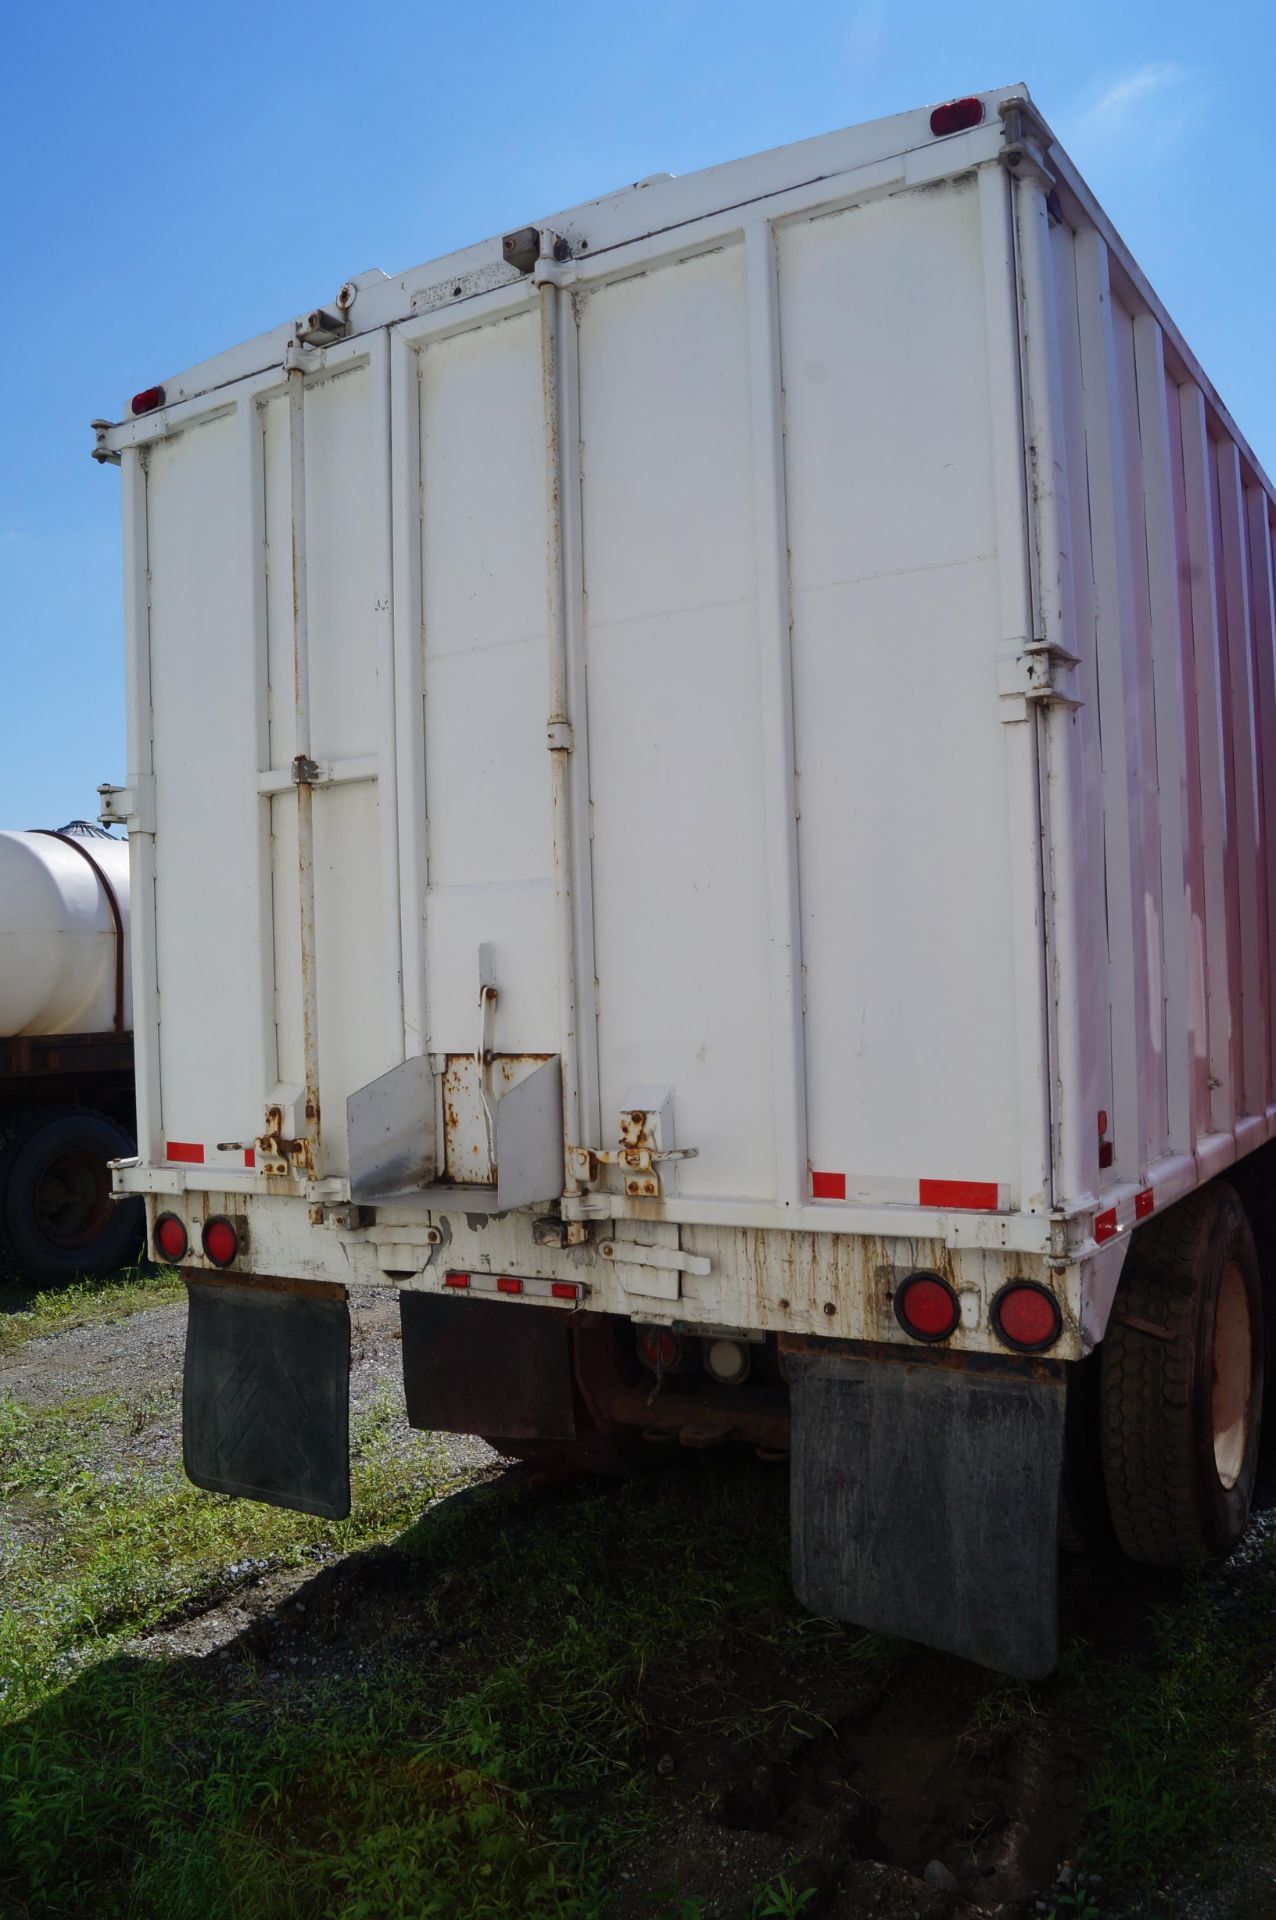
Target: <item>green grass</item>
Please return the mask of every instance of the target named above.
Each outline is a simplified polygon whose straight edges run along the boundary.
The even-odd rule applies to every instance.
[[[1266,1850],[1276,1844],[1276,1812],[1270,1730],[1276,1669],[1276,1562],[1269,1541],[1267,1552],[1235,1592],[1204,1569],[1188,1579],[1183,1594],[1149,1609],[1145,1647],[1120,1659],[1080,1643],[1069,1648],[1059,1684],[1065,1691],[1065,1712],[1093,1742],[1084,1833],[1087,1854],[1103,1872],[1105,1884],[1146,1896],[1187,1868],[1208,1880],[1226,1877],[1233,1862],[1228,1836],[1240,1836]]]
[[[156,1418],[176,1426],[175,1399],[122,1392],[35,1409],[0,1396],[0,1502],[14,1529],[0,1544],[0,1912],[6,1920],[492,1920],[597,1920],[621,1859],[671,1806],[714,1811],[716,1751],[745,1779],[757,1760],[796,1753],[884,1689],[913,1657],[903,1644],[803,1614],[789,1592],[785,1477],[711,1459],[685,1459],[653,1479],[527,1495],[506,1481],[438,1505],[445,1469],[436,1442],[403,1439],[397,1395],[378,1400],[355,1425],[354,1517],[340,1525],[202,1493],[136,1446]],[[992,1678],[967,1694],[955,1765],[976,1767],[1028,1735],[1081,1771],[1085,1812],[1073,1857],[1103,1876],[1101,1896],[1079,1887],[1054,1899],[1054,1920],[1075,1920],[1142,1900],[1148,1920],[1171,1920],[1175,1875],[1226,1880],[1237,1839],[1269,1856],[1276,1830],[1271,1729],[1276,1720],[1276,1543],[1238,1581],[1202,1572],[1182,1590],[1150,1584],[1121,1631],[1070,1642],[1058,1675],[1038,1686]],[[278,1608],[264,1643],[238,1646],[232,1658],[130,1654],[129,1639],[197,1612],[265,1569],[308,1569],[306,1656],[295,1669]],[[176,1282],[163,1275],[34,1299],[26,1313],[38,1332],[177,1296]],[[822,1903],[793,1864],[746,1899],[739,1920],[813,1920]],[[651,1920],[704,1920],[702,1903],[677,1891],[652,1899]],[[339,1562],[390,1543],[344,1583]],[[658,1764],[668,1750],[678,1754],[676,1780]]]
[[[532,1516],[502,1487],[428,1513],[400,1537],[405,1599],[378,1624],[370,1671],[282,1680],[251,1659],[226,1663],[110,1657],[121,1637],[189,1600],[235,1555],[302,1556],[317,1545],[345,1552],[400,1527],[433,1490],[427,1452],[415,1480],[380,1450],[378,1423],[361,1430],[354,1521],[338,1527],[204,1495],[171,1477],[142,1474],[113,1481],[77,1465],[99,1422],[121,1418],[120,1408],[95,1402],[31,1420],[10,1408],[3,1447],[5,1485],[61,1516],[57,1542],[21,1550],[0,1597],[16,1607],[0,1656],[9,1725],[0,1735],[0,1912],[287,1920],[457,1916],[459,1920],[581,1920],[598,1913],[615,1856],[653,1816],[654,1759],[675,1723],[682,1737],[765,1748],[781,1729],[816,1729],[830,1684],[879,1681],[898,1655],[895,1644],[807,1619],[788,1594],[782,1488],[765,1476],[675,1474],[667,1485],[562,1493]],[[807,1889],[780,1880],[757,1892],[757,1916],[806,1912]],[[748,1678],[731,1698],[703,1681],[725,1661]],[[68,1680],[65,1660],[89,1658]]]
[[[357,1427],[354,1442],[355,1516],[337,1525],[277,1509],[253,1507],[198,1491],[173,1466],[160,1470],[140,1465],[100,1469],[88,1463],[109,1433],[124,1443],[162,1409],[160,1402],[101,1395],[34,1410],[0,1395],[0,1493],[19,1526],[21,1538],[0,1563],[0,1710],[9,1714],[44,1697],[71,1665],[104,1654],[123,1637],[147,1629],[179,1607],[205,1603],[225,1585],[227,1566],[244,1557],[246,1537],[254,1559],[296,1565],[317,1550],[348,1552],[405,1523],[435,1489],[434,1447],[418,1437],[406,1462],[389,1444],[395,1409],[387,1396],[375,1404]]]
[[[33,1338],[79,1326],[121,1320],[143,1309],[175,1302],[182,1296],[182,1283],[176,1271],[140,1265],[103,1280],[79,1280],[42,1291],[20,1281],[0,1281],[0,1354]]]

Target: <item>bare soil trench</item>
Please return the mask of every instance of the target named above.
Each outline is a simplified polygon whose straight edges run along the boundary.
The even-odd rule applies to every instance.
[[[785,1883],[805,1901],[791,1911],[843,1920],[941,1915],[1102,1919],[1138,1913],[1152,1920],[1267,1920],[1276,1915],[1276,1866],[1243,1810],[1203,1853],[1200,1871],[1122,1905],[1086,1842],[1090,1787],[1104,1723],[1085,1681],[1087,1662],[1142,1670],[1159,1659],[1156,1623],[1180,1592],[1175,1582],[1107,1563],[1065,1562],[1063,1607],[1070,1650],[1061,1676],[1030,1690],[953,1659],[888,1642],[864,1648],[854,1631],[804,1620],[777,1603],[751,1629],[697,1642],[694,1668],[671,1646],[667,1673],[643,1671],[642,1830],[617,1852],[597,1914],[611,1920],[750,1920],[761,1887]],[[703,1495],[721,1504],[732,1475],[749,1476],[749,1533],[738,1542],[741,1558],[783,1552],[784,1473],[746,1460],[681,1458],[665,1471],[600,1493],[596,1483],[558,1483],[502,1461],[477,1438],[443,1439],[447,1496],[401,1540],[316,1564],[278,1567],[252,1552],[252,1508],[245,1507],[245,1549],[198,1604],[179,1609],[113,1657],[197,1668],[219,1714],[305,1719],[331,1684],[372,1679],[392,1661],[425,1671],[451,1661],[462,1678],[482,1671],[485,1618],[475,1609],[503,1566],[543,1566],[547,1545],[614,1527],[613,1576],[630,1607],[671,1577],[666,1567],[626,1563],[627,1512],[650,1534],[666,1502],[670,1537],[682,1541]],[[181,1302],[31,1340],[0,1357],[0,1395],[34,1410],[125,1388],[144,1412],[126,1434],[112,1428],[91,1441],[87,1468],[171,1467],[180,1449],[180,1370],[185,1308]],[[399,1383],[396,1301],[368,1295],[353,1302],[353,1413]],[[1276,1517],[1270,1504],[1217,1587],[1220,1608],[1243,1607]],[[0,1558],[28,1521],[0,1500]],[[610,1787],[603,1781],[577,1815],[604,1818]],[[506,1655],[517,1609],[494,1630]],[[529,1670],[527,1685],[552,1684]]]

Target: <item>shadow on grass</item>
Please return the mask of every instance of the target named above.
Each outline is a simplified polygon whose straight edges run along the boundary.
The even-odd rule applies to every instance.
[[[484,1920],[584,1920],[603,1911],[612,1860],[659,1812],[656,1762],[667,1745],[699,1755],[707,1740],[749,1752],[775,1737],[777,1722],[814,1733],[838,1675],[875,1685],[883,1643],[801,1615],[788,1593],[783,1480],[694,1460],[651,1483],[532,1488],[521,1471],[439,1504],[389,1546],[352,1554],[282,1594],[239,1593],[214,1616],[170,1630],[165,1651],[110,1658],[48,1690],[0,1734],[0,1911],[7,1915],[189,1917],[468,1916]],[[203,1651],[172,1651],[194,1633]]]
[[[539,1484],[522,1471],[439,1503],[389,1545],[347,1555],[296,1585],[239,1589],[215,1611],[167,1623],[150,1650],[62,1674],[11,1680],[11,1724],[0,1732],[0,1911],[9,1919],[88,1914],[99,1920],[543,1920],[689,1920],[708,1908],[739,1920],[758,1910],[751,1875],[810,1872],[819,1898],[803,1912],[843,1915],[836,1879],[858,1857],[915,1874],[937,1853],[972,1885],[1034,1911],[1015,1835],[1048,1833],[1053,1860],[1079,1840],[1111,1893],[1153,1886],[1212,1848],[1222,1855],[1268,1791],[1265,1731],[1276,1652],[1273,1575],[1260,1530],[1251,1566],[1178,1582],[1099,1562],[1067,1576],[1071,1637],[1059,1674],[1034,1688],[803,1613],[789,1594],[785,1478],[722,1457],[681,1459],[660,1475],[615,1486]],[[739,1886],[723,1880],[730,1848],[742,1848]]]

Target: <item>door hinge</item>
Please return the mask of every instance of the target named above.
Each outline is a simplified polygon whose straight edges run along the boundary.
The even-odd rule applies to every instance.
[[[1060,644],[1043,640],[1032,640],[1023,644],[1014,659],[1002,662],[999,689],[1003,705],[1002,718],[1006,721],[1021,720],[1034,708],[1060,707],[1066,710],[1075,710],[1083,703],[1077,687],[1076,670],[1080,664],[1079,658]]]

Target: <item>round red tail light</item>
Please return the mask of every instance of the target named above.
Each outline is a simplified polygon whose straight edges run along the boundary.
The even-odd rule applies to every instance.
[[[930,127],[933,134],[938,136],[947,135],[979,125],[984,120],[984,104],[978,97],[964,97],[944,104],[933,110],[930,116]]]
[[[652,1371],[676,1371],[681,1359],[682,1342],[666,1328],[648,1327],[641,1330],[638,1337],[638,1355],[643,1365]]]
[[[157,1255],[170,1262],[179,1263],[185,1258],[189,1245],[188,1236],[183,1222],[173,1213],[167,1212],[157,1216],[153,1234],[153,1242]]]
[[[910,1336],[921,1341],[934,1342],[945,1340],[955,1331],[960,1319],[960,1309],[956,1294],[944,1279],[934,1273],[917,1273],[908,1277],[896,1291],[894,1304],[897,1320]]]
[[[939,1278],[937,1273],[911,1273],[894,1295],[894,1316],[904,1331],[910,1333],[914,1340],[944,1340],[955,1330],[962,1313],[951,1285]]]
[[[1019,1351],[1032,1352],[1040,1351],[1054,1344],[1062,1331],[1062,1315],[1056,1298],[1043,1285],[1028,1281],[1012,1281],[1002,1288],[992,1304],[992,1320],[995,1331],[1003,1343]]]
[[[223,1216],[215,1216],[208,1220],[203,1230],[202,1241],[205,1256],[213,1264],[219,1267],[229,1266],[236,1259],[239,1249],[238,1233],[233,1223]]]

